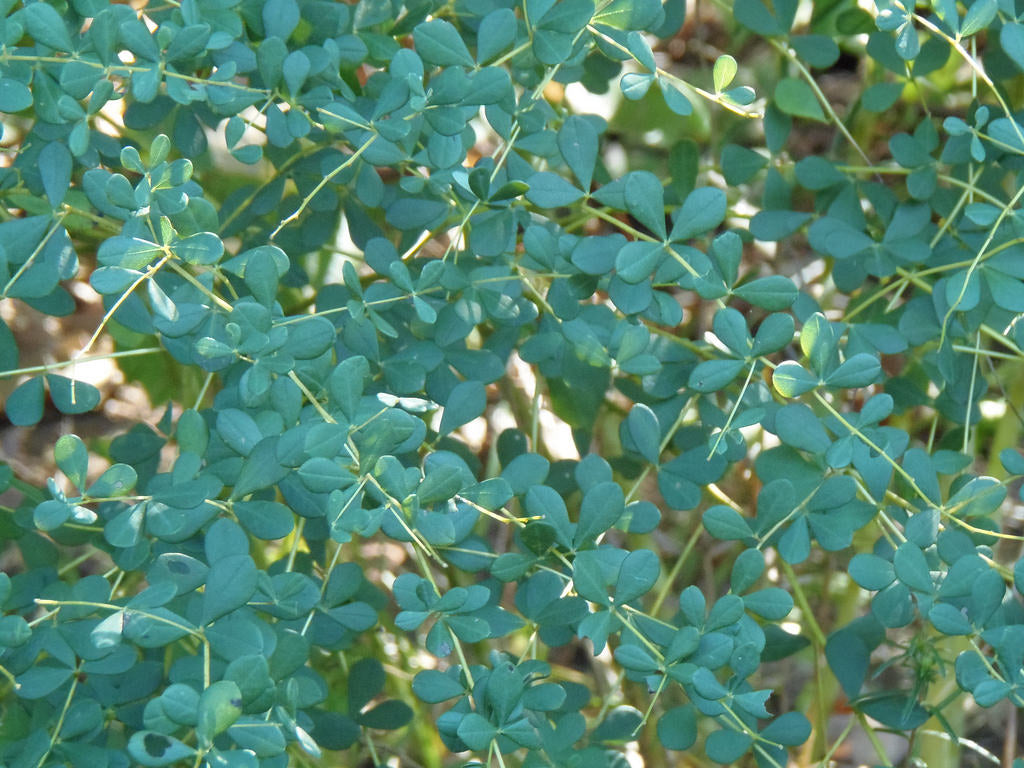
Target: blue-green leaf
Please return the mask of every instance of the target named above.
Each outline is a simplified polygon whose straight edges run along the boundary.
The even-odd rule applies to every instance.
[[[689,240],[714,229],[723,221],[727,210],[727,199],[722,191],[713,187],[701,187],[690,192],[676,215],[670,236],[670,240],[677,242]]]
[[[465,424],[482,415],[486,407],[486,389],[481,382],[473,380],[458,383],[452,390],[445,405],[440,424],[438,429],[440,434],[445,435]]]
[[[425,62],[440,66],[473,66],[474,61],[457,29],[449,21],[436,18],[417,25],[413,31],[413,39],[417,51]]]

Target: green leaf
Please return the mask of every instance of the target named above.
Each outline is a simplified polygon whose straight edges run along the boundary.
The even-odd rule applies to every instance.
[[[708,615],[706,623],[706,629],[711,630],[723,629],[731,626],[742,619],[745,609],[743,599],[735,595],[724,595],[715,602]]]
[[[269,672],[269,667],[266,657],[260,654],[247,654],[231,660],[224,672],[224,679],[234,682],[238,687],[241,693],[243,708],[247,711],[252,711],[267,703],[267,697],[274,684]]]
[[[544,208],[552,208],[570,205],[584,196],[584,192],[557,174],[546,172],[533,173],[527,180],[530,187],[526,194],[527,200],[535,205]]]
[[[257,300],[265,306],[270,307],[275,300],[278,288],[278,273],[276,264],[272,256],[266,250],[260,250],[253,253],[249,258],[244,267],[244,278],[247,286]]]
[[[743,360],[722,360],[716,359],[702,362],[692,371],[688,383],[689,387],[699,392],[706,393],[719,391],[733,381],[748,364]]]
[[[803,713],[797,712],[788,712],[778,717],[762,729],[760,733],[761,737],[773,742],[786,746],[798,746],[804,743],[809,737],[811,733],[811,724]]]
[[[686,117],[692,114],[693,110],[693,105],[684,93],[671,81],[667,78],[659,75],[657,81],[664,100],[670,111],[679,116]]]
[[[860,702],[859,709],[869,716],[877,720],[885,726],[903,731],[912,731],[925,723],[930,716],[927,710],[916,702],[914,698],[901,691],[884,691]]]
[[[645,594],[653,588],[660,574],[660,564],[657,555],[652,551],[645,549],[638,549],[629,553],[622,563],[615,588],[615,598],[618,603],[629,602]]]
[[[730,579],[731,590],[736,594],[741,594],[751,587],[759,580],[765,569],[766,564],[763,553],[757,548],[743,550],[736,558],[733,564]]]
[[[969,635],[972,631],[972,626],[964,612],[949,603],[935,603],[928,613],[928,619],[937,630],[943,634],[952,636],[959,635]]]
[[[479,63],[489,61],[508,49],[515,40],[517,22],[514,14],[509,8],[499,8],[487,14],[480,23],[477,33],[477,59]]]
[[[483,414],[486,407],[487,396],[485,387],[480,381],[468,380],[459,383],[452,390],[446,402],[438,430],[440,435],[446,435]]]
[[[747,594],[742,598],[747,610],[769,621],[780,621],[790,614],[793,608],[793,598],[783,589],[776,587],[770,587]]]
[[[655,464],[659,461],[661,434],[658,419],[654,412],[646,405],[637,402],[633,407],[626,419],[626,425],[629,435],[640,454],[650,463]]]
[[[760,0],[736,0],[733,6],[733,14],[737,22],[760,35],[767,36],[782,35],[789,31],[781,26],[776,18]]]
[[[371,658],[366,658],[360,660],[353,665],[350,671],[347,686],[349,711],[355,713],[360,711],[383,690],[386,679],[382,665],[378,660]]]
[[[462,489],[464,482],[463,470],[456,466],[447,464],[434,467],[428,471],[423,481],[417,489],[417,495],[421,506],[427,506],[449,500]]]
[[[802,117],[823,122],[827,121],[825,115],[811,87],[805,81],[794,78],[783,78],[776,86],[774,94],[774,102],[782,112],[797,117]]]
[[[827,433],[818,418],[813,411],[802,403],[792,403],[781,408],[775,418],[775,431],[782,442],[802,450],[817,454],[823,453],[831,443]]]
[[[211,232],[200,232],[176,241],[171,244],[170,249],[181,260],[191,264],[208,265],[217,263],[225,253],[223,243],[217,235]],[[260,249],[256,249],[258,253]]]
[[[232,509],[240,524],[250,533],[258,538],[266,540],[275,540],[283,538],[289,534],[294,529],[294,515],[288,507],[275,501],[259,500],[234,502]]]
[[[69,191],[73,161],[71,153],[67,146],[61,142],[50,142],[40,152],[37,162],[37,166],[46,195],[52,207],[56,208],[60,206]]]
[[[234,408],[227,408],[218,412],[216,423],[217,430],[223,440],[231,449],[244,456],[248,456],[256,445],[262,440],[263,436],[258,426],[251,416],[245,412]]]
[[[879,360],[873,355],[865,353],[857,353],[842,363],[831,373],[824,378],[826,386],[837,388],[853,388],[869,386],[877,380],[882,371]]]
[[[97,480],[87,488],[86,493],[87,497],[96,498],[117,497],[126,495],[135,487],[138,478],[135,469],[128,465],[119,463],[113,465],[103,472]]]
[[[228,734],[235,743],[243,749],[252,751],[258,757],[273,757],[283,754],[287,746],[286,739],[279,725],[253,717],[242,717],[228,728]]]
[[[58,439],[54,449],[54,457],[58,467],[68,478],[76,488],[82,489],[85,485],[88,466],[88,452],[82,440],[76,435],[64,435]]]
[[[511,663],[503,662],[495,665],[488,678],[484,692],[487,701],[490,705],[492,714],[498,722],[505,722],[520,700],[524,689],[524,683],[522,678]]]
[[[299,94],[308,76],[311,66],[310,60],[302,50],[293,50],[285,57],[282,67],[282,73],[287,91],[294,96]]]
[[[152,731],[137,731],[132,735],[127,744],[127,748],[131,758],[139,764],[146,767],[170,765],[179,761],[193,758],[196,750],[173,737]]]
[[[33,377],[19,385],[7,398],[5,405],[5,411],[9,420],[14,426],[25,427],[34,425],[42,418],[44,406],[45,392],[42,377]]]
[[[0,318],[0,371],[9,371],[17,368],[19,364],[19,352],[16,340],[7,323]]]
[[[469,712],[462,717],[456,731],[459,738],[472,750],[484,750],[488,748],[491,742],[497,735],[497,728],[488,720],[476,712]]]
[[[912,23],[908,20],[900,29],[897,35],[895,46],[896,51],[899,57],[905,61],[912,61],[917,58],[921,51],[921,46],[917,32]]]
[[[619,485],[613,482],[602,482],[593,486],[584,494],[580,509],[579,520],[573,538],[573,545],[576,549],[607,531],[619,520],[625,509],[624,493]]]
[[[24,645],[32,636],[32,631],[25,619],[23,617],[14,615],[10,615],[0,618],[0,644],[6,648],[15,648]]]
[[[232,520],[228,518],[220,518],[212,524],[205,534],[204,549],[207,561],[213,563],[225,557],[235,555],[243,555],[249,553],[249,541],[243,530]]]
[[[626,705],[620,705],[612,709],[601,723],[594,729],[591,739],[596,742],[615,742],[622,743],[634,740],[638,726],[643,722],[641,713],[633,707]]]
[[[310,317],[288,326],[288,352],[297,359],[304,360],[317,358],[333,346],[336,336],[336,329],[330,321],[322,317]]]
[[[561,155],[575,176],[583,190],[590,190],[598,154],[599,139],[597,131],[591,121],[582,116],[571,115],[564,122],[557,135],[557,144]]]
[[[748,86],[740,86],[729,89],[722,94],[722,101],[742,106],[750,105],[757,98],[755,90]]]
[[[145,504],[136,504],[124,509],[104,526],[104,537],[112,546],[125,548],[137,546],[142,537],[142,528],[144,520]]]
[[[245,554],[234,554],[220,559],[212,564],[207,578],[202,603],[201,624],[205,626],[246,604],[256,591],[258,575],[256,566],[251,557]]]
[[[789,43],[801,58],[808,62],[811,66],[821,69],[826,69],[832,66],[838,59],[840,55],[840,48],[831,37],[818,34],[791,36]]]
[[[663,241],[666,237],[666,232],[664,202],[664,191],[661,183],[654,174],[644,171],[634,171],[626,176],[624,191],[624,196],[627,209],[629,213]]]
[[[906,84],[904,81],[892,82],[878,83],[866,89],[862,95],[861,102],[864,108],[872,112],[884,112],[892,107],[901,97]]]
[[[927,452],[919,448],[914,448],[907,451],[904,455],[902,463],[904,468],[914,480],[917,486],[932,503],[939,504],[941,500],[941,493],[936,470],[931,457]]]
[[[1024,70],[1024,26],[1014,21],[1004,23],[1000,31],[1000,43],[1004,51],[1011,60],[1016,64],[1019,69]]]
[[[53,374],[46,374],[46,380],[53,403],[61,413],[72,415],[87,413],[95,408],[99,404],[101,397],[99,390],[94,386],[88,383]]]
[[[632,55],[635,61],[652,73],[657,69],[657,66],[652,49],[642,34],[633,30],[626,35],[626,46]]]
[[[610,548],[595,549],[578,552],[573,562],[573,587],[579,596],[601,605],[606,605],[610,603],[607,593],[608,586],[617,578],[625,553],[621,550]]]
[[[751,149],[734,144],[728,144],[723,147],[721,154],[721,167],[727,183],[733,186],[747,182],[752,178],[763,168],[768,165],[769,160],[764,155]]]
[[[296,0],[267,0],[262,9],[262,19],[267,37],[277,37],[283,40],[287,40],[300,21],[300,12]]]
[[[960,27],[960,37],[969,37],[990,26],[995,17],[998,10],[997,0],[975,0],[970,5]]]
[[[727,89],[732,82],[737,72],[738,67],[736,61],[731,55],[723,54],[716,59],[713,69],[713,80],[715,91],[719,93]]]
[[[810,555],[810,535],[806,517],[798,517],[783,534],[778,543],[779,554],[789,563],[794,564],[802,562]]]
[[[722,343],[736,356],[744,358],[749,355],[752,347],[752,339],[748,330],[746,320],[742,313],[732,307],[722,307],[715,314],[712,327],[715,334]]]
[[[697,740],[697,724],[696,711],[692,705],[687,704],[669,709],[659,718],[656,729],[658,739],[664,748],[679,751],[689,750]]]
[[[659,668],[659,664],[655,657],[645,648],[637,644],[628,644],[624,643],[615,649],[614,658],[622,667],[633,672],[645,674],[654,674]]]
[[[719,189],[711,187],[701,187],[690,192],[677,213],[669,239],[675,242],[685,241],[715,229],[724,220],[727,209],[727,200],[725,194]]]
[[[241,715],[242,694],[237,684],[230,680],[221,680],[213,683],[200,694],[197,718],[196,733],[201,744],[210,744],[214,737],[228,729]]]
[[[644,98],[655,80],[655,76],[647,73],[640,73],[630,72],[625,74],[621,77],[619,85],[623,95],[627,100],[634,101],[638,101]]]
[[[102,241],[97,252],[97,258],[100,264],[108,266],[117,266],[127,269],[141,269],[146,266],[161,253],[161,248],[157,244],[138,238],[122,236],[116,236]]]
[[[13,77],[2,77],[0,81],[0,112],[11,113],[18,112],[26,109],[32,105],[33,101],[32,93],[28,86]]]
[[[770,311],[776,311],[789,308],[796,300],[799,294],[797,289],[791,280],[780,275],[773,275],[762,278],[758,278],[739,286],[733,290],[733,294],[745,301]]]
[[[416,50],[426,63],[444,67],[453,66],[473,67],[474,61],[457,29],[449,22],[442,19],[433,19],[417,25],[413,31],[413,38]]]
[[[467,691],[463,685],[449,675],[436,670],[424,670],[417,673],[412,683],[413,692],[423,701],[427,703],[439,703],[460,696],[465,695]]]
[[[55,530],[61,526],[72,516],[73,508],[63,501],[53,499],[41,502],[33,511],[33,522],[38,529],[44,531]]]
[[[734,764],[749,750],[753,743],[752,738],[745,733],[729,730],[717,730],[710,734],[705,743],[705,750],[708,757],[716,762],[726,765]]]
[[[820,376],[824,376],[834,370],[838,363],[838,348],[839,338],[835,327],[821,312],[816,312],[806,320],[800,334],[800,346],[809,363],[812,370]]]
[[[524,692],[521,701],[524,707],[531,710],[548,712],[560,709],[567,700],[566,689],[561,685],[553,683],[541,683],[527,688]]]
[[[637,284],[646,280],[654,273],[664,256],[664,248],[660,243],[644,241],[633,241],[626,244],[617,254],[615,260],[615,267],[618,277],[625,282],[631,284]]]
[[[413,716],[413,710],[404,702],[392,699],[384,701],[371,709],[360,714],[357,719],[358,723],[365,727],[384,730],[395,730],[403,727],[410,722]]]
[[[883,589],[893,582],[896,576],[892,563],[872,553],[858,553],[852,559],[849,566],[850,577],[858,584],[865,589],[876,591]]]
[[[29,34],[38,42],[50,48],[66,52],[71,52],[75,50],[72,40],[64,20],[54,7],[44,2],[36,2],[25,6],[23,14]]]
[[[733,540],[743,540],[753,537],[753,532],[745,519],[730,507],[723,505],[716,505],[707,509],[703,514],[702,521],[704,527],[711,535],[720,540],[726,541]]]

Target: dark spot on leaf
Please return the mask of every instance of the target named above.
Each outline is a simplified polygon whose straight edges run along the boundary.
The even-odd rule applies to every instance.
[[[152,733],[147,733],[142,741],[147,754],[158,758],[163,756],[171,745],[171,741],[166,737],[160,734]]]

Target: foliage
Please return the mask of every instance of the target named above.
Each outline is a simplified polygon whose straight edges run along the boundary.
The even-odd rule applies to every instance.
[[[65,765],[241,767],[311,764],[331,749],[440,766],[444,749],[490,765],[624,765],[623,748],[635,740],[653,766],[684,750],[699,764],[825,762],[856,727],[891,764],[875,730],[896,731],[931,765],[955,764],[968,707],[1024,704],[1021,536],[1001,525],[1024,462],[1017,450],[1024,334],[1023,119],[1011,106],[1022,93],[1024,10],[1011,0],[927,4],[739,0],[716,11],[732,52],[680,67],[665,56],[686,15],[681,0],[358,0],[186,0],[133,7],[98,0],[6,1],[0,26],[0,106],[10,162],[0,169],[0,299],[59,319],[77,312],[71,282],[87,280],[106,311],[90,342],[72,360],[21,368],[15,333],[0,320],[0,375],[17,383],[4,404],[10,424],[29,428],[51,411],[80,415],[100,406],[101,391],[75,376],[78,362],[116,358],[157,396],[164,371],[201,371],[200,385],[182,385],[157,424],[138,423],[105,446],[66,434],[52,450],[59,474],[37,489],[0,464],[4,538],[19,566],[0,576],[0,669],[4,684],[0,761],[14,768]],[[625,112],[609,120],[573,109],[566,92],[620,90]],[[804,690],[786,695],[773,669],[786,658],[813,670]],[[842,106],[824,90],[850,59],[860,68]],[[568,424],[578,458],[559,458],[543,425]],[[842,696],[858,718],[830,743],[828,717]],[[638,129],[661,125],[672,139],[645,150]],[[715,542],[710,576],[698,573],[693,554]]]

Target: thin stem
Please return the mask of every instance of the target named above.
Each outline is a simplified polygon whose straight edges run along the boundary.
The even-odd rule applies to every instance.
[[[791,61],[812,90],[828,116],[845,138],[861,157],[868,166],[872,165],[871,160],[853,137],[844,123],[835,112],[830,101],[823,93],[812,75],[801,62],[795,51],[783,43],[769,38],[771,44]]]
[[[15,369],[0,371],[0,379],[26,374],[47,373],[71,366],[104,360],[115,359],[160,353],[164,350],[158,346],[101,354],[80,356],[72,359],[46,364]]]
[[[664,579],[653,604],[650,612],[652,616],[658,613],[664,602],[675,580],[678,576],[684,564],[689,557],[703,533],[702,525],[694,525],[691,533],[683,550],[677,558],[672,568]]]
[[[779,563],[792,587],[794,599],[800,608],[811,635],[812,641],[822,650],[826,643],[826,637],[817,620],[795,572],[792,567],[784,558],[780,558]]]
[[[71,678],[71,685],[65,700],[57,722],[53,729],[48,747],[47,748],[36,764],[36,768],[42,768],[57,742],[67,714],[78,685],[78,671],[77,668]]]
[[[285,568],[285,572],[291,572],[293,568],[298,549],[299,543],[302,538],[302,533],[304,529],[306,518],[300,516],[297,524],[292,534],[292,542],[286,564]],[[323,582],[326,584],[326,580]]]
[[[751,362],[746,378],[739,394],[728,416],[725,424],[717,435],[716,439],[709,452],[707,458],[708,461],[715,455],[722,440],[728,432],[750,383],[753,374],[757,364],[756,359]]]
[[[931,500],[914,479],[899,463],[868,437],[858,428],[853,425],[818,392],[814,392],[815,398],[852,434],[856,436],[868,447],[880,455],[908,484],[915,493],[919,495],[926,504],[932,504]]]
[[[880,760],[882,765],[886,768],[892,768],[893,764],[889,759],[885,750],[877,735],[864,714],[858,710],[856,716]]]
[[[272,241],[283,228],[299,217],[317,194],[340,173],[357,160],[376,140],[378,135],[374,134],[344,161],[324,177],[306,196],[295,211],[280,222],[270,235],[268,239]]]
[[[969,447],[971,430],[971,418],[974,401],[974,395],[978,369],[978,352],[980,352],[980,331],[976,333],[975,353],[972,359],[972,363],[970,383],[965,412],[964,434],[962,445],[962,451],[965,455],[969,455],[968,451]]]
[[[52,237],[61,226],[66,214],[62,214],[55,219],[53,224],[26,260],[8,281],[0,294],[0,300],[7,298],[9,292],[18,280],[30,267]]]

